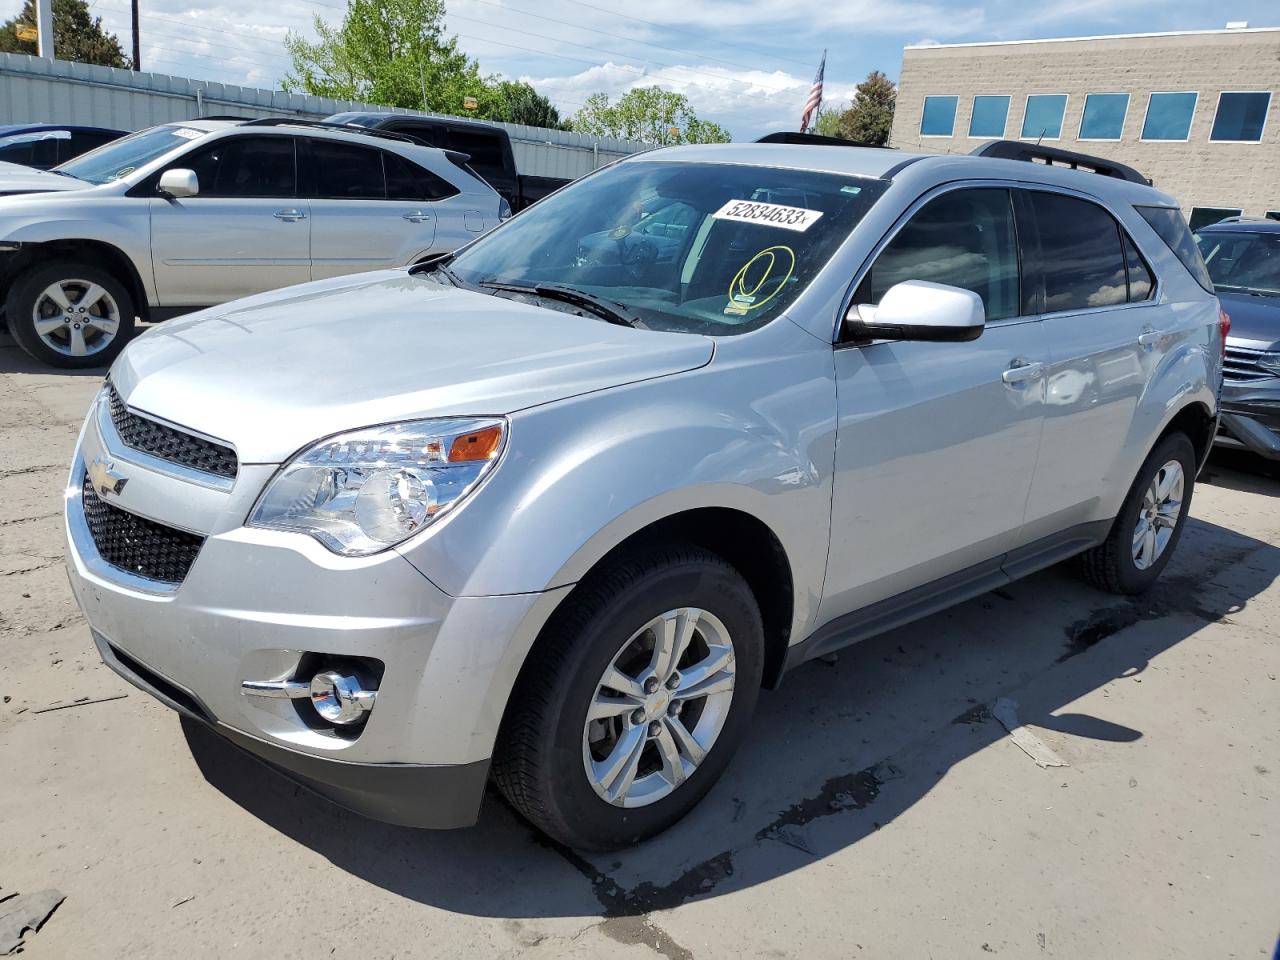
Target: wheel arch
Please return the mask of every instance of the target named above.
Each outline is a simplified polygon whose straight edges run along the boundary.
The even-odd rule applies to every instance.
[[[147,288],[135,264],[122,249],[106,241],[90,239],[61,239],[48,241],[23,243],[20,249],[4,263],[0,275],[0,304],[5,299],[14,280],[30,267],[44,264],[57,259],[81,260],[109,271],[124,283],[133,299],[136,315],[144,321],[149,318],[150,308]]]

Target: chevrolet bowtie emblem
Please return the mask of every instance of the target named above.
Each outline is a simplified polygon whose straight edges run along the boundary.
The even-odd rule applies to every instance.
[[[102,497],[112,494],[119,495],[127,484],[127,478],[114,469],[114,463],[98,454],[88,468],[88,474],[93,487]]]

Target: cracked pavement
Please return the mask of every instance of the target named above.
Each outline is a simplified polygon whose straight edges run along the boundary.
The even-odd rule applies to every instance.
[[[103,371],[73,374],[40,368],[0,335],[0,822],[0,895],[56,887],[68,898],[24,950],[30,958],[356,955],[361,957],[874,958],[912,957],[1268,958],[1280,932],[1280,805],[1280,472],[1246,458],[1215,455],[1195,493],[1192,521],[1162,582],[1148,597],[1128,600],[1097,593],[1056,568],[795,671],[777,692],[764,695],[744,748],[702,806],[668,834],[630,851],[588,856],[557,848],[522,824],[492,793],[475,829],[437,834],[372,823],[313,797],[124,683],[100,665],[62,571],[61,489],[79,425]],[[1018,718],[1070,766],[1042,769],[1014,745],[989,708],[1001,696],[1018,702]]]

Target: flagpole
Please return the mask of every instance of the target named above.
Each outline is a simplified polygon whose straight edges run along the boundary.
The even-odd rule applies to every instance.
[[[819,67],[812,86],[807,97],[801,119],[800,130],[801,135],[810,131],[812,119],[816,124],[817,115],[822,101],[824,83],[825,63],[828,51],[824,48]]]

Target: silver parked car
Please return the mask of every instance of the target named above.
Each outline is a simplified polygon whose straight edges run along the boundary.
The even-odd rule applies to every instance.
[[[505,202],[467,166],[465,155],[429,147],[406,137],[331,124],[271,119],[250,121],[201,120],[157,126],[113,142],[41,175],[77,189],[0,197],[0,297],[7,326],[19,344],[36,359],[67,368],[108,364],[133,334],[135,318],[159,320],[244,296],[317,279],[413,263],[460,247],[497,224],[505,213]]]
[[[1199,256],[1172,197],[1127,179],[1009,160],[838,147],[754,144],[673,148],[637,155],[563,189],[454,256],[415,268],[326,281],[213,309],[146,332],[119,357],[83,428],[65,495],[70,579],[104,661],[133,683],[343,805],[391,822],[440,828],[473,823],[489,777],[525,817],[559,841],[585,848],[620,847],[660,832],[697,804],[747,737],[757,694],[800,663],[1074,556],[1093,583],[1120,594],[1145,591],[1167,563],[1187,520],[1195,476],[1214,436],[1222,362],[1219,302],[1188,272]]]

